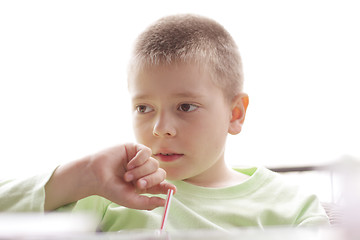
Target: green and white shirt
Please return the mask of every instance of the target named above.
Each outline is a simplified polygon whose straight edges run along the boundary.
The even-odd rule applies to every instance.
[[[248,179],[242,183],[234,186],[222,188],[208,188],[197,186],[181,181],[172,181],[177,188],[177,193],[173,196],[166,226],[168,232],[185,229],[211,229],[228,230],[240,227],[256,227],[263,228],[267,226],[316,226],[329,225],[329,221],[317,197],[303,192],[299,187],[287,183],[280,175],[260,166],[260,168],[235,169],[240,172],[249,175]],[[98,196],[91,196],[57,210],[60,211],[88,211],[95,212],[101,220],[99,224],[102,231],[113,231],[143,229],[159,229],[164,208],[158,208],[152,211],[131,209],[118,205]],[[29,178],[25,180],[9,181],[0,182],[0,211],[43,211],[45,198],[44,187],[51,174]]]

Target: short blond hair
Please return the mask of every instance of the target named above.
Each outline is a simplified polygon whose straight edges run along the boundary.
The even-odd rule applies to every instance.
[[[129,75],[135,71],[148,67],[181,63],[196,63],[205,68],[210,74],[215,83],[222,89],[226,98],[231,99],[243,90],[243,75],[241,58],[236,44],[231,36],[222,25],[211,19],[200,16],[187,14],[185,15],[175,15],[162,18],[157,21],[146,29],[136,40],[129,68]]]

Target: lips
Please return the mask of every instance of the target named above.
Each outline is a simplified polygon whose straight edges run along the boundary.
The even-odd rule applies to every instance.
[[[154,155],[158,160],[165,162],[171,162],[176,160],[182,157],[185,154],[171,153],[158,153]]]

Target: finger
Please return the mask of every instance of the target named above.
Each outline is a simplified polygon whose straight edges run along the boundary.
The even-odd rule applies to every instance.
[[[166,177],[166,173],[164,169],[158,168],[156,171],[156,172],[150,174],[144,177],[143,177],[136,181],[136,187],[140,189],[144,189],[151,188],[157,185],[158,185],[165,180]]]
[[[136,147],[138,149],[135,156],[131,159],[127,165],[127,169],[129,170],[133,169],[142,165],[151,157],[152,153],[151,149],[146,147],[147,146],[140,145]]]
[[[165,181],[164,181],[159,184],[150,188],[146,189],[146,193],[155,194],[167,194],[169,189],[170,189],[174,190],[174,194],[175,194],[177,190],[175,185],[172,184]]]
[[[149,175],[153,174],[157,172],[159,168],[159,162],[156,160],[152,158],[148,158],[148,159],[144,164],[126,172],[124,176],[125,181],[129,182],[134,180],[138,180],[148,175]],[[162,179],[162,180],[157,183],[159,183],[165,179]]]

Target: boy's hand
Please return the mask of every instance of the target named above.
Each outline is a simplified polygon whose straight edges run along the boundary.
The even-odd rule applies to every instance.
[[[164,206],[165,200],[159,197],[149,197],[140,194],[144,193],[161,194],[166,194],[169,188],[176,190],[175,186],[164,181],[166,176],[165,171],[159,167],[158,161],[151,157],[152,153],[150,149],[140,144],[125,144],[110,148],[101,152],[61,166],[56,170],[45,187],[45,210],[52,210],[64,205],[78,200],[91,195],[98,195],[106,198],[113,202],[126,207],[138,209],[145,209],[150,210],[160,206]]]
[[[139,144],[126,144],[119,146],[113,147],[90,157],[90,166],[97,182],[95,185],[97,194],[106,198],[120,205],[131,208],[140,209],[146,209],[150,210],[160,206],[164,206],[165,200],[158,197],[149,197],[141,195],[141,193],[164,194],[171,188],[175,190],[175,186],[169,183],[165,182],[166,173],[163,169],[159,168],[159,164],[157,160],[151,157],[152,154],[151,149]]]

